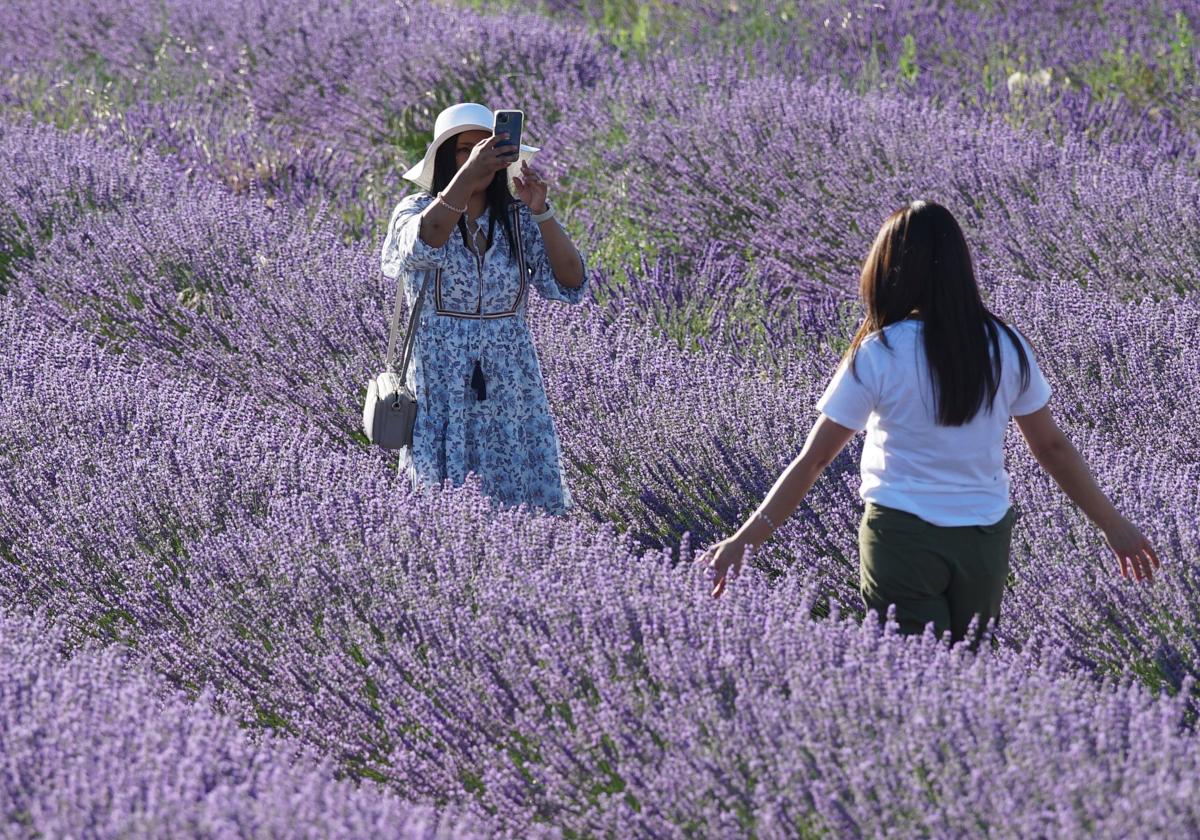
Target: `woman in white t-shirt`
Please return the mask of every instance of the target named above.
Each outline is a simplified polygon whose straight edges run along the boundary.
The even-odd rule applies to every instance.
[[[867,506],[860,528],[860,590],[866,606],[882,615],[894,603],[901,633],[921,633],[930,621],[939,635],[949,630],[954,641],[964,638],[971,620],[978,615],[980,629],[997,617],[1007,576],[1012,520],[1002,446],[1009,417],[1014,417],[1034,456],[1066,493],[1103,531],[1124,576],[1149,581],[1159,558],[1137,527],[1124,518],[1097,486],[1081,456],[1057,426],[1048,407],[1050,389],[1022,335],[983,306],[964,236],[950,212],[937,203],[918,201],[893,213],[884,223],[864,263],[859,286],[867,315],[817,406],[821,412],[801,452],[783,472],[756,511],[734,535],[710,548],[703,557],[714,574],[714,598],[723,593],[728,572],[739,573],[746,548],[761,545],[797,506],[812,484],[856,432],[865,430],[860,493]]]

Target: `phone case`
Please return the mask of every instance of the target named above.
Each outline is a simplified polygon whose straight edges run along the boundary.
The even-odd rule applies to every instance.
[[[501,110],[494,113],[493,134],[508,133],[510,138],[496,146],[505,146],[512,145],[518,148],[522,142],[523,112],[519,110]]]

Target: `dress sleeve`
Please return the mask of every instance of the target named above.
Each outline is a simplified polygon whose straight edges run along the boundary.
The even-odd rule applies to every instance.
[[[417,193],[405,197],[396,207],[392,213],[382,250],[381,265],[382,273],[389,278],[397,278],[401,272],[446,267],[447,248],[434,248],[423,241],[419,235],[420,215],[432,200],[431,196]]]
[[[586,258],[580,255],[584,265],[583,281],[578,288],[569,288],[558,283],[554,276],[545,244],[538,225],[533,220],[528,207],[522,206],[519,210],[520,215],[521,235],[527,268],[530,273],[530,281],[543,298],[574,304],[580,303],[584,298],[588,286]]]
[[[816,406],[821,413],[841,426],[860,432],[866,428],[869,417],[879,403],[879,392],[876,373],[870,359],[869,349],[860,346],[855,362],[855,370],[851,372],[848,361],[843,360]]]

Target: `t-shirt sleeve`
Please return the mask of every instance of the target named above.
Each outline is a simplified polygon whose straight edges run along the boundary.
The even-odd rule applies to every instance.
[[[1030,375],[1028,384],[1023,390],[1019,390],[1009,409],[1010,416],[1023,416],[1036,412],[1049,402],[1052,390],[1035,358],[1031,347],[1024,337],[1018,334],[1029,362]],[[1019,363],[1014,352],[1013,357],[1014,368],[1019,378]]]
[[[876,373],[869,359],[869,353],[860,348],[856,356],[855,370],[851,371],[848,361],[842,362],[818,402],[817,407],[820,412],[839,425],[858,431],[863,431],[871,414],[879,403],[879,392]]]

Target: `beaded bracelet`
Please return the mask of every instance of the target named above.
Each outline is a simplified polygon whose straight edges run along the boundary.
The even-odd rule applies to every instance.
[[[756,517],[761,519],[768,524],[772,531],[777,530],[777,527],[773,521],[762,511],[758,511],[756,514]]]
[[[455,207],[446,200],[443,193],[438,193],[435,198],[435,202],[440,202],[448,209],[461,215],[467,212],[466,208],[460,209]]]

